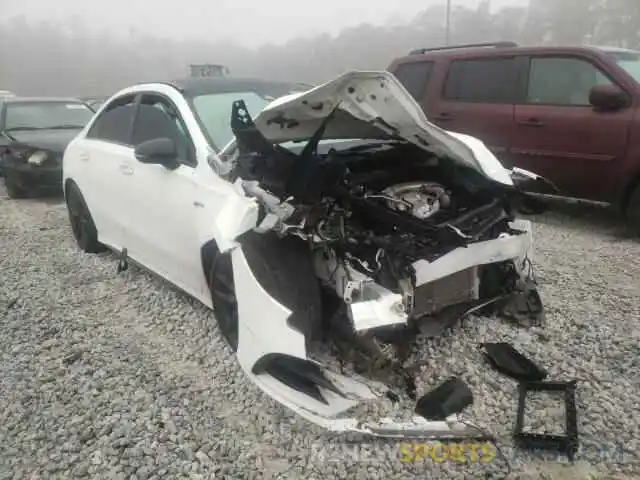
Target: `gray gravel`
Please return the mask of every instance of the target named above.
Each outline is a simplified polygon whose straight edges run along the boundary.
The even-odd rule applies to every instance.
[[[487,472],[500,479],[506,471],[502,462],[466,465],[453,461],[439,462],[429,459],[405,464],[398,459],[398,443],[384,442],[344,443],[283,409],[246,380],[219,335],[210,311],[135,267],[118,276],[113,254],[83,255],[74,244],[62,202],[46,200],[9,201],[0,190],[0,478],[194,478],[475,478]],[[496,434],[519,478],[637,478],[640,474],[639,419],[640,242],[619,237],[617,223],[600,211],[578,209],[541,216],[535,226],[537,272],[549,317],[545,330],[519,330],[496,319],[473,318],[444,338],[425,344],[421,357],[427,362],[419,382],[423,392],[451,374],[459,375],[471,385],[476,400],[466,417]],[[517,385],[498,375],[483,364],[476,347],[479,342],[507,340],[548,368],[554,379],[578,378],[579,427],[586,450],[574,466],[544,455],[531,455],[513,450],[509,438],[515,419]],[[547,398],[543,412],[547,424],[556,420],[559,407]],[[531,428],[544,428],[539,417]]]

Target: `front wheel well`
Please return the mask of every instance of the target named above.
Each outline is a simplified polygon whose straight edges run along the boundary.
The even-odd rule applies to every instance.
[[[249,230],[238,239],[248,264],[258,283],[278,302],[293,312],[287,321],[291,327],[304,335],[309,340],[318,338],[321,332],[321,302],[320,287],[310,252],[307,245],[298,239],[289,237],[279,238],[272,232],[260,234]],[[201,247],[201,261],[205,277],[209,283],[215,259],[220,253],[215,240],[210,240]]]
[[[69,178],[67,178],[64,183],[63,193],[65,197],[66,198],[68,194],[69,187],[74,184],[77,188],[77,185],[73,179]]]
[[[205,243],[201,248],[201,261],[204,275],[208,282],[215,257],[220,254],[220,252],[217,246],[217,243],[212,239]]]
[[[627,213],[630,201],[634,191],[640,186],[640,172],[638,172],[626,185],[620,198],[619,207],[620,210],[623,215]]]

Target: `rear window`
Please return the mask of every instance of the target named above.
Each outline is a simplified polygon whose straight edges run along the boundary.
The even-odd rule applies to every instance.
[[[485,58],[487,59],[457,60],[451,63],[444,90],[444,99],[466,102],[495,103],[507,103],[513,101],[513,87],[515,83],[512,78],[512,72],[513,58]]]
[[[407,90],[416,100],[420,101],[429,82],[433,68],[433,62],[413,62],[409,63],[400,64],[393,73],[404,86]]]

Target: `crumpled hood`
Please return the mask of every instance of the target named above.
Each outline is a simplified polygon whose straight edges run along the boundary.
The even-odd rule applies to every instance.
[[[338,110],[327,126],[323,139],[385,138],[391,135],[399,136],[427,150],[445,153],[459,163],[474,168],[486,176],[506,185],[513,185],[509,172],[480,140],[470,136],[446,131],[428,121],[421,107],[392,73],[384,71],[352,71],[344,74],[333,80],[305,92],[278,98],[265,108],[254,120],[256,126],[266,138],[275,143],[309,139],[320,126],[323,121],[337,106]]]
[[[15,130],[7,133],[16,141],[12,144],[17,147],[22,145],[46,150],[58,153],[63,153],[66,147],[70,142],[82,130],[78,129],[63,129],[59,130]]]

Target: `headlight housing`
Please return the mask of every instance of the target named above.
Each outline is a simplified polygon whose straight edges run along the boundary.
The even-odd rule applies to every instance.
[[[49,153],[43,150],[38,150],[31,148],[13,148],[8,151],[10,156],[20,161],[24,161],[32,165],[38,166],[43,164],[47,160]]]
[[[27,162],[30,164],[40,166],[38,165],[42,165],[47,158],[49,154],[45,151],[41,150],[38,150],[28,155]]]

